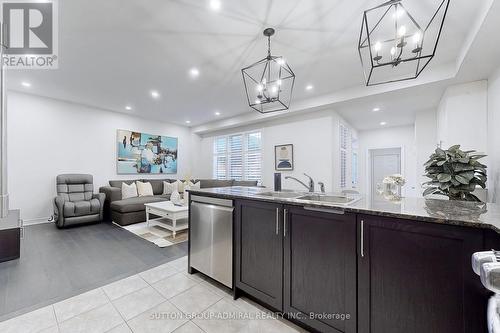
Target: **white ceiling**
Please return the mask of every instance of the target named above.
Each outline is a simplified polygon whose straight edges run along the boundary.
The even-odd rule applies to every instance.
[[[361,131],[381,127],[380,123],[384,121],[386,127],[401,126],[413,124],[415,121],[415,116],[418,111],[435,108],[439,103],[445,88],[443,84],[439,83],[425,85],[389,92],[379,95],[368,96],[339,103],[335,105],[335,109],[346,121],[354,126]],[[378,111],[374,111],[377,107]]]
[[[240,69],[265,56],[266,42],[261,32],[269,25],[277,30],[272,47],[274,55],[284,55],[297,76],[293,103],[304,108],[308,105],[319,107],[327,101],[326,96],[357,90],[372,96],[365,99],[345,102],[353,98],[344,98],[338,109],[345,118],[361,129],[376,126],[380,119],[374,115],[359,117],[354,110],[372,108],[374,104],[382,105],[391,119],[398,123],[404,124],[411,120],[418,108],[429,108],[438,100],[435,88],[422,89],[432,96],[424,101],[416,95],[410,97],[412,107],[407,107],[408,95],[401,91],[383,98],[374,94],[399,89],[403,86],[393,85],[383,90],[370,90],[364,87],[363,76],[356,48],[363,10],[382,3],[384,0],[222,0],[222,10],[216,13],[209,9],[208,0],[105,0],[73,0],[59,2],[59,70],[8,71],[7,80],[9,89],[76,102],[101,108],[184,125],[186,120],[190,120],[193,127],[219,120],[254,113],[246,103]],[[455,64],[468,39],[471,30],[482,13],[479,2],[485,1],[452,0],[437,54],[427,71],[440,73]],[[408,9],[420,15],[430,14],[440,0],[405,0]],[[199,69],[200,75],[195,81],[187,74],[192,66]],[[153,100],[150,95],[152,88],[161,94],[160,100]],[[26,89],[19,84],[27,80],[33,85]],[[307,84],[315,85],[313,91],[304,91]],[[351,95],[357,98],[364,97],[362,93]],[[124,110],[126,105],[134,107],[131,111]],[[215,111],[222,113],[219,117],[214,115]]]

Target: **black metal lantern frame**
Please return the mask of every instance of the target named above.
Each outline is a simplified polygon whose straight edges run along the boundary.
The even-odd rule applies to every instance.
[[[403,4],[403,0],[391,0],[364,12],[358,47],[359,54],[363,69],[367,86],[409,80],[417,78],[427,66],[435,55],[449,5],[450,0],[440,0],[439,6],[426,25],[420,25],[408,11]],[[381,16],[377,19],[373,17],[377,15]],[[382,49],[390,51],[384,53]]]
[[[241,70],[248,102],[249,106],[260,113],[266,113],[289,110],[295,79],[295,74],[282,56],[275,56],[271,55],[270,37],[276,32],[271,28],[266,28],[263,33],[268,39],[268,55],[261,60]]]

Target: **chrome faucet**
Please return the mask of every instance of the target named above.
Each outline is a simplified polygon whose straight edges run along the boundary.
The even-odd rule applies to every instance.
[[[324,193],[325,193],[325,184],[322,182],[318,182],[318,184],[320,187],[321,192]]]
[[[285,179],[290,179],[294,180],[308,189],[308,191],[312,193],[313,192],[315,191],[315,187],[313,179],[308,175],[305,172],[304,175],[309,178],[309,185],[307,185],[303,182],[296,178],[291,176],[286,176]]]

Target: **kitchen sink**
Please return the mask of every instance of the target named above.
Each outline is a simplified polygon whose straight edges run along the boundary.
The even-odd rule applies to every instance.
[[[306,195],[303,191],[302,193],[293,191],[285,191],[277,192],[273,191],[258,193],[255,195],[266,197],[278,198],[289,199],[295,199],[299,200],[321,202],[334,204],[347,205],[351,204],[361,199],[356,197],[350,197],[339,195],[333,195],[312,193]]]
[[[357,198],[348,197],[344,196],[324,195],[314,194],[312,194],[308,195],[302,196],[296,198],[300,200],[314,201],[331,203],[336,204],[350,204],[358,200]]]
[[[287,191],[284,191],[280,192],[269,192],[259,193],[256,195],[269,197],[284,198],[296,198],[302,195],[303,195],[303,193],[291,192]]]

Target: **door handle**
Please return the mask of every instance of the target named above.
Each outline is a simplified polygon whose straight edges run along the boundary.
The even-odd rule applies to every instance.
[[[286,237],[287,231],[287,213],[288,213],[287,209],[284,209],[284,224],[283,233],[283,237]]]
[[[276,208],[276,235],[279,235],[279,208]]]
[[[361,220],[360,223],[360,251],[361,257],[364,257],[364,220]]]

